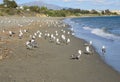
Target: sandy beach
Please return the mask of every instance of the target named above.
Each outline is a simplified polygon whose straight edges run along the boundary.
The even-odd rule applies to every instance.
[[[0,82],[120,82],[120,74],[109,66],[104,63],[104,62],[97,53],[93,50],[94,51],[93,55],[90,55],[84,54],[85,50],[85,45],[83,44],[87,43],[84,40],[77,38],[73,36],[71,31],[67,28],[70,27],[62,22],[62,18],[46,18],[26,17],[9,17],[4,19],[4,17],[0,18],[4,21],[0,22],[1,26],[0,33],[0,50],[1,48],[0,57]],[[58,46],[55,41],[51,42],[49,38],[45,38],[45,32],[55,35],[55,31],[57,31],[59,35],[55,37],[59,38],[63,34],[68,38],[70,38],[70,43],[68,44],[64,43],[60,43]],[[41,37],[36,36],[35,40],[36,40],[38,46],[37,48],[27,49],[25,44],[26,42],[27,41],[31,39],[30,35],[34,35],[38,30],[42,33]],[[75,60],[71,59],[71,55],[76,54],[79,49],[82,50],[82,54],[79,60]],[[22,39],[19,39],[18,35],[20,30],[25,30],[25,29],[29,32],[24,32],[23,35]],[[16,33],[11,37],[10,37],[8,32],[10,31],[10,30]],[[62,33],[61,30],[65,30],[65,33]],[[3,32],[3,28],[4,30],[6,32]],[[3,22],[6,21],[8,22]],[[70,34],[67,33],[69,32]]]

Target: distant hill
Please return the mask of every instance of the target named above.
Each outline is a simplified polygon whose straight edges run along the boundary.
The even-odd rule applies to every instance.
[[[61,7],[56,5],[50,4],[48,4],[42,1],[32,1],[34,2],[23,3],[25,4],[20,4],[20,6],[40,6],[38,7],[44,6],[48,8],[48,9],[59,10],[63,8]]]

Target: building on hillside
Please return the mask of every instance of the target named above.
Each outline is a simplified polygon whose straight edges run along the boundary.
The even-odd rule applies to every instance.
[[[111,12],[116,13],[120,15],[120,10],[111,10]]]

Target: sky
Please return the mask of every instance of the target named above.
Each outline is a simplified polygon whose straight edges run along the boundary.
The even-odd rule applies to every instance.
[[[35,1],[43,1],[49,4],[52,4],[57,5],[63,7],[77,8],[90,10],[91,9],[103,10],[107,9],[112,10],[120,10],[120,0],[14,0],[19,4]],[[4,0],[0,0],[0,4],[2,1]]]

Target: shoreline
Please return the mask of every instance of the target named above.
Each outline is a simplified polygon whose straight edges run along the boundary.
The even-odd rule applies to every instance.
[[[93,45],[91,47],[95,54],[98,55],[98,56],[102,62],[104,63],[113,70],[117,72],[120,74],[120,72],[118,71],[113,67],[111,65],[107,64],[107,62],[104,59],[102,59],[101,55],[97,52],[97,49],[95,49],[95,47]],[[88,44],[88,42],[85,39],[80,38],[74,35],[73,37],[80,39],[79,39],[84,41],[84,45],[86,43]],[[69,28],[71,28],[71,25],[68,25],[68,29],[65,30],[70,30],[71,31]],[[72,18],[66,18],[61,20],[72,19]],[[74,18],[74,17],[73,17]],[[76,18],[77,18],[77,17]]]
[[[100,58],[104,61],[104,63],[106,63],[109,66],[116,71],[120,73],[120,70],[119,70],[119,65],[118,66],[115,66],[116,63],[113,63],[113,64],[109,63],[110,62],[110,60],[107,60],[108,55],[110,55],[109,51],[110,52],[110,49],[108,48],[108,53],[106,53],[106,55],[103,56],[103,54],[102,55],[100,50],[99,47],[102,46],[100,45],[98,46],[95,42],[93,46],[94,46],[94,49],[100,55]],[[80,38],[82,37],[82,39],[86,40],[88,43],[90,40],[93,40],[93,42],[98,41],[95,38],[89,38],[89,36],[88,37],[86,36],[87,38],[85,38],[83,37],[84,35],[81,35],[82,31],[84,31],[84,30],[80,31],[81,32],[80,34],[80,36],[76,35],[75,37]],[[74,21],[71,20],[72,18],[68,18],[68,20],[71,20],[71,21],[69,21],[69,22],[74,22],[75,23]],[[72,23],[70,24],[73,27],[73,25],[74,25],[75,28],[75,25],[74,24],[72,25]],[[101,41],[101,43],[103,43],[105,45],[105,42],[103,42]],[[106,45],[106,47],[110,47],[110,46]],[[93,36],[94,37],[92,34],[92,32],[90,36]],[[100,44],[100,42],[99,41],[97,43]],[[74,30],[78,34],[78,32]],[[117,62],[117,61],[113,61],[113,62]],[[65,19],[65,22],[67,19]],[[88,40],[87,38],[89,38]],[[111,60],[113,59],[111,58]],[[99,39],[99,40],[101,40]],[[114,53],[116,53],[114,52]],[[114,54],[114,55],[116,55]],[[119,64],[117,63],[117,64]],[[115,16],[116,17],[116,16]],[[93,18],[93,17],[92,18]],[[74,18],[73,18],[74,19]],[[67,22],[68,23],[68,22]],[[96,36],[96,35],[95,35]],[[99,37],[99,36],[98,36]],[[118,48],[119,49],[119,48]],[[113,55],[113,54],[112,54]],[[114,60],[115,60],[115,59]],[[109,61],[109,62],[108,61]]]
[[[105,15],[97,16],[99,15],[93,16],[91,16],[87,15],[89,16],[85,15],[87,16],[68,16],[63,18],[79,18],[92,17],[109,17],[120,16],[120,15]]]
[[[34,18],[34,22],[31,25],[23,27],[22,30],[25,29],[29,29],[29,32],[25,34],[24,35],[23,39],[19,39],[17,35],[19,31],[19,29],[15,26],[16,29],[14,30],[10,28],[8,29],[10,29],[16,32],[16,33],[15,37],[9,38],[7,38],[9,42],[10,43],[4,44],[0,44],[7,47],[11,49],[12,51],[11,56],[0,61],[0,67],[1,65],[0,72],[0,77],[1,81],[8,82],[12,81],[21,82],[36,82],[34,81],[41,82],[75,82],[73,81],[80,82],[116,82],[120,81],[120,74],[114,70],[106,64],[103,61],[98,54],[99,53],[94,52],[94,55],[90,55],[82,54],[80,60],[71,60],[70,57],[71,55],[76,53],[78,49],[81,49],[84,53],[85,49],[84,43],[86,43],[86,41],[82,39],[77,38],[74,36],[65,34],[67,37],[71,39],[71,40],[70,44],[67,45],[62,43],[61,45],[56,45],[56,43],[55,42],[51,43],[50,44],[49,39],[44,39],[44,37],[40,38],[37,38],[36,40],[38,44],[38,48],[35,48],[31,50],[26,49],[25,42],[31,38],[28,38],[30,34],[34,34],[37,30],[39,30],[44,33],[46,30],[50,33],[54,33],[57,30],[59,34],[63,34],[61,33],[61,29],[63,29],[67,32],[69,32],[70,31],[68,25],[64,27],[64,22],[60,22],[65,18],[60,19],[52,18],[43,18],[45,19],[39,18],[36,22]],[[57,24],[55,24],[51,23],[51,21],[55,23]],[[38,26],[41,25],[41,27]],[[4,35],[7,36],[9,35]]]

